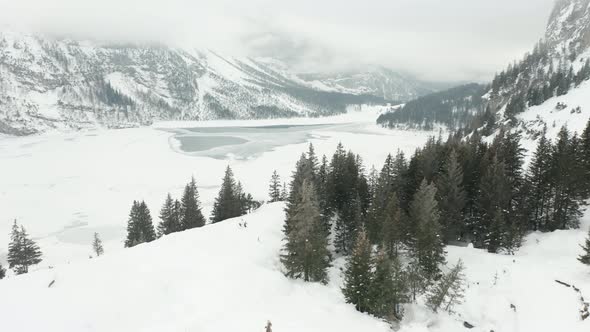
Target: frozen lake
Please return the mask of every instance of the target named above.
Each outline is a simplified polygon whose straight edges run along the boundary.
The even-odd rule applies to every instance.
[[[37,239],[44,252],[44,265],[53,265],[77,259],[86,259],[91,252],[90,241],[94,232],[99,232],[104,239],[106,252],[122,249],[130,205],[133,200],[146,200],[155,223],[166,193],[179,197],[185,184],[192,175],[196,178],[205,215],[209,215],[226,166],[231,165],[237,178],[256,199],[267,200],[268,182],[273,170],[277,170],[283,180],[288,181],[297,160],[312,141],[319,156],[325,154],[332,155],[338,142],[362,156],[367,170],[373,165],[380,167],[387,154],[400,149],[410,154],[425,142],[428,136],[438,133],[411,131],[392,131],[374,125],[375,113],[367,113],[339,119],[274,120],[258,121],[220,121],[208,123],[166,123],[144,128],[67,133],[56,133],[27,137],[0,137],[0,261],[4,260],[12,222],[16,219]]]

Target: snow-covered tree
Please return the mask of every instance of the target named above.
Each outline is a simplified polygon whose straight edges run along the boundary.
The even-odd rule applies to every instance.
[[[441,309],[448,312],[452,312],[453,307],[459,304],[461,304],[464,296],[464,289],[465,277],[463,272],[464,268],[463,263],[460,259],[457,264],[447,273],[443,275],[439,281],[430,289],[427,295],[427,306],[435,312]]]
[[[98,233],[96,232],[95,231],[92,245],[93,249],[93,251],[96,255],[97,257],[103,254],[104,252],[102,241],[100,238]]]

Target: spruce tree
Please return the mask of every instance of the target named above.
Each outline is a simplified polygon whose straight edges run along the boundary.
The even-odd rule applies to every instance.
[[[341,211],[337,216],[335,228],[335,245],[337,252],[340,252],[347,255],[352,249],[357,236],[357,232],[361,228],[363,223],[362,217],[362,209],[360,197],[357,195],[348,205],[344,206]]]
[[[445,263],[445,253],[441,233],[441,228],[439,222],[439,212],[436,200],[436,187],[432,184],[428,184],[424,178],[410,205],[409,217],[411,221],[415,226],[411,248],[411,253],[422,270],[426,279],[429,280],[435,279],[440,273],[440,265]]]
[[[585,241],[585,245],[583,246],[581,246],[583,250],[583,252],[578,258],[579,261],[584,264],[589,265],[590,265],[590,230],[589,230],[587,239]]]
[[[461,166],[458,162],[456,153],[453,149],[450,154],[444,167],[444,169],[437,183],[438,203],[441,212],[440,223],[443,230],[443,237],[445,242],[454,241],[458,240],[462,237],[463,231],[463,211],[466,201],[466,195],[462,185],[463,179],[463,172]]]
[[[15,221],[12,227],[11,237],[11,241],[9,244],[8,255],[7,259],[10,267],[17,274],[23,274],[28,272],[30,266],[38,264],[43,260],[41,258],[42,254],[37,244],[31,239],[30,239],[23,226],[19,227],[16,221]]]
[[[313,183],[311,179],[305,179],[300,189],[299,198],[298,202],[291,208],[292,215],[287,215],[286,226],[284,232],[286,242],[281,257],[281,261],[285,268],[287,276],[293,278],[299,278],[305,281],[327,283],[328,279],[327,270],[330,265],[331,257],[328,247],[328,236],[322,224],[318,201]]]
[[[150,212],[144,201],[140,202],[134,200],[129,216],[127,230],[128,234],[125,243],[125,247],[132,247],[139,244],[155,240],[156,236],[151,217]]]
[[[454,306],[461,304],[464,296],[464,286],[465,278],[463,273],[464,269],[463,263],[460,259],[457,264],[446,274],[444,274],[431,290],[427,293],[427,306],[436,313],[440,309],[451,313]]]
[[[6,270],[5,269],[2,265],[1,263],[0,265],[0,280],[4,278],[6,274]]]
[[[170,218],[166,223],[167,230],[170,233],[176,231],[175,229],[184,230],[205,226],[206,220],[202,213],[200,204],[199,195],[195,179],[191,176],[191,180],[185,187],[184,192],[180,202],[181,203],[180,220],[174,220],[175,209],[171,210],[168,216]],[[180,226],[179,228],[178,221],[180,221]]]
[[[182,207],[181,203],[177,200],[173,200],[169,192],[165,201],[160,211],[160,222],[157,227],[158,237],[183,230],[182,226]]]
[[[220,190],[218,196],[215,200],[211,219],[213,223],[216,223],[228,219],[240,216],[244,214],[243,207],[241,200],[242,198],[238,190],[238,186],[234,178],[233,172],[229,166],[227,166]]]
[[[269,187],[269,193],[270,201],[268,202],[277,202],[282,200],[281,195],[281,188],[280,177],[276,171],[277,170],[275,170],[272,175]]]
[[[353,304],[358,311],[363,312],[369,312],[371,308],[371,288],[372,278],[371,255],[371,245],[364,230],[361,230],[358,235],[354,249],[349,257],[347,261],[346,268],[344,274],[344,287],[342,290],[347,302]]]
[[[310,166],[308,160],[304,154],[302,154],[296,164],[295,170],[293,174],[289,188],[290,189],[286,202],[286,214],[287,216],[284,228],[285,233],[289,233],[290,221],[295,214],[298,206],[301,202],[302,198],[301,196],[303,183],[307,180],[313,182],[314,175]]]
[[[403,304],[409,302],[408,288],[406,282],[406,276],[403,270],[400,262],[397,256],[390,258],[385,251],[380,251],[374,260],[374,269],[373,276],[371,280],[370,295],[369,297],[371,301],[370,308],[370,312],[377,317],[383,318],[391,322],[396,321],[400,321],[403,317],[404,312],[403,308]]]
[[[403,242],[404,236],[401,222],[401,210],[399,206],[399,200],[396,194],[394,192],[389,199],[389,203],[384,212],[384,218],[381,233],[383,247],[387,255],[392,258],[397,256]]]
[[[98,233],[96,231],[94,234],[92,246],[93,250],[97,257],[103,254],[104,254],[104,250],[103,245]]]
[[[547,129],[545,126],[539,140],[527,173],[526,182],[529,188],[527,202],[528,208],[530,211],[528,228],[534,230],[546,230],[547,224],[551,217],[551,194],[552,190],[551,175],[551,154],[552,148],[551,141],[547,139]]]

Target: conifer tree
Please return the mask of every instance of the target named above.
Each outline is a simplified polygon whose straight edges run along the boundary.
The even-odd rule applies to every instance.
[[[371,308],[371,285],[372,281],[371,252],[371,245],[364,230],[360,230],[354,249],[349,257],[347,261],[346,268],[344,274],[344,287],[342,290],[347,302],[353,304],[358,311],[363,312],[369,312]]]
[[[583,246],[581,246],[583,250],[583,252],[578,258],[579,261],[584,264],[589,265],[590,265],[590,230],[589,230],[587,239],[585,241],[585,245]]]
[[[411,253],[422,270],[426,279],[429,280],[435,279],[440,273],[440,265],[445,263],[445,254],[439,221],[439,211],[435,197],[436,193],[436,187],[432,184],[428,184],[424,179],[416,193],[410,206],[409,216],[411,221],[415,226],[415,230],[413,236],[413,240],[411,244]]]
[[[286,182],[283,182],[281,193],[281,201],[286,201],[288,198],[288,187]]]
[[[2,265],[1,263],[0,265],[0,280],[4,278],[6,274],[6,270],[5,269]]]
[[[175,219],[176,210],[174,205],[170,204],[167,198],[167,204],[172,208],[168,215],[169,219],[165,222],[168,233],[174,232],[179,226],[177,221],[181,221],[179,230],[185,230],[204,226],[206,222],[205,218],[202,213],[200,204],[199,195],[195,179],[191,176],[191,181],[186,185],[180,203],[180,220]]]
[[[292,213],[285,222],[289,226],[284,228],[285,239],[286,243],[281,256],[281,261],[285,268],[287,276],[293,278],[300,278],[306,281],[327,283],[328,279],[327,270],[330,265],[331,257],[328,247],[328,236],[322,224],[318,201],[313,183],[310,179],[305,179],[302,186],[300,187],[299,200],[293,207],[291,211]]]
[[[401,210],[399,206],[399,200],[396,194],[394,192],[389,199],[389,203],[384,212],[384,217],[381,235],[383,240],[382,243],[386,254],[391,258],[396,257],[402,245],[404,237],[401,221]]]
[[[177,200],[173,200],[169,192],[165,201],[160,211],[160,222],[157,227],[158,237],[183,230],[182,219],[182,213],[183,211],[181,203]]]
[[[363,223],[362,218],[362,209],[360,197],[358,195],[347,205],[343,206],[342,210],[338,215],[336,221],[335,230],[336,234],[335,239],[335,246],[337,251],[347,255],[352,249],[357,236],[357,232],[361,228]]]
[[[548,222],[551,218],[551,194],[552,190],[551,175],[551,154],[552,148],[551,141],[547,139],[547,129],[545,126],[539,140],[527,173],[526,182],[529,188],[527,202],[528,207],[530,211],[528,228],[534,230],[545,230]]]
[[[581,156],[581,174],[583,178],[583,194],[586,199],[590,197],[590,118],[581,136],[580,148]],[[590,61],[586,61],[587,66],[590,62]],[[589,76],[590,74],[590,66],[589,68]]]
[[[97,257],[103,254],[104,254],[104,250],[103,245],[98,233],[96,231],[94,234],[92,246],[93,247],[93,251],[96,255]]]
[[[455,305],[461,304],[464,296],[464,280],[465,278],[463,273],[464,269],[463,263],[460,259],[457,264],[446,274],[444,274],[431,290],[427,293],[427,306],[436,313],[440,309],[452,313],[452,310]]]
[[[269,193],[270,201],[268,202],[277,202],[282,200],[281,197],[281,188],[280,177],[276,171],[274,169],[271,179],[269,187]]]
[[[150,212],[144,201],[140,202],[134,200],[129,216],[127,230],[128,234],[125,243],[125,247],[132,247],[139,244],[155,240],[156,236],[151,217]]]
[[[38,264],[43,260],[41,258],[42,254],[37,244],[31,239],[30,239],[23,226],[19,227],[16,221],[14,221],[11,234],[11,241],[9,244],[7,261],[8,259],[9,267],[17,274],[23,274],[28,272],[30,266]]]
[[[295,214],[296,210],[300,203],[302,199],[301,195],[303,183],[307,180],[313,182],[313,178],[314,178],[311,167],[310,168],[308,160],[303,153],[296,164],[295,170],[292,176],[291,182],[289,187],[290,189],[287,199],[286,210],[286,216],[287,214],[286,222],[284,226],[284,232],[287,234],[289,231],[290,221]]]
[[[220,190],[218,196],[215,200],[211,219],[213,223],[216,223],[228,219],[240,216],[244,214],[244,207],[242,203],[241,191],[238,190],[238,186],[234,178],[233,172],[229,166],[227,166]]]
[[[377,317],[383,318],[391,322],[396,321],[400,321],[403,317],[404,312],[403,308],[403,304],[409,302],[408,290],[406,282],[406,276],[402,269],[401,264],[397,256],[390,258],[384,251],[380,251],[374,260],[374,269],[373,276],[371,280],[370,294],[369,298],[371,299],[370,312]]]
[[[463,211],[466,201],[466,195],[462,185],[463,179],[463,172],[461,166],[458,162],[456,153],[453,149],[450,154],[445,165],[442,173],[437,184],[437,193],[438,203],[441,213],[440,223],[443,230],[443,237],[445,242],[455,241],[462,237],[463,229],[462,225],[463,221]]]

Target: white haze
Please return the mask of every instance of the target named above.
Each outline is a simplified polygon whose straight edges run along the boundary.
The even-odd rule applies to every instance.
[[[369,64],[385,66],[432,80],[485,80],[530,49],[542,34],[554,0],[366,0],[362,1],[324,0],[320,1],[250,0],[233,1],[225,0],[106,0],[96,1],[66,0],[0,0],[0,28],[80,39],[92,39],[109,42],[162,43],[174,46],[190,46],[212,48],[231,55],[264,56],[275,57],[286,61],[300,71],[307,72],[351,69]]]

